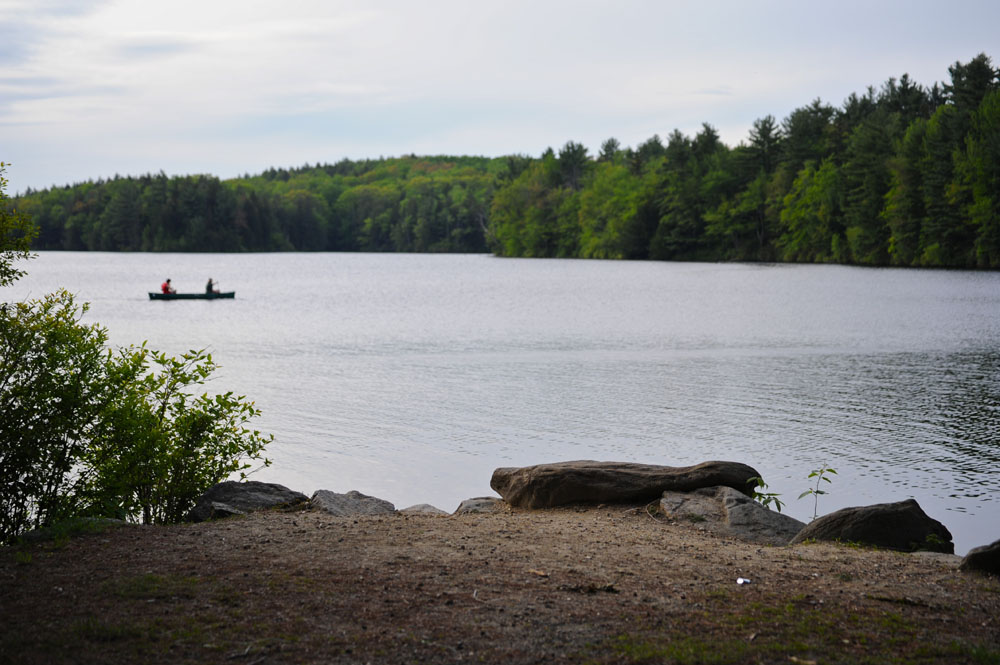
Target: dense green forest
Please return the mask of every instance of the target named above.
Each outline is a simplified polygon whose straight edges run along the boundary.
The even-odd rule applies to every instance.
[[[1000,267],[1000,70],[984,54],[949,67],[950,81],[926,88],[905,75],[847,98],[839,108],[818,100],[794,110],[780,122],[770,115],[755,121],[746,141],[733,148],[724,144],[708,123],[692,138],[676,130],[664,140],[657,135],[632,149],[609,138],[595,157],[580,143],[568,142],[557,152],[550,148],[539,157],[406,157],[311,166],[222,181],[211,176],[118,178],[26,193],[14,203],[41,228],[35,249],[178,251],[280,251],[285,250],[460,252],[492,251],[505,256],[704,260],[834,262],[872,265]]]
[[[28,193],[15,201],[19,211],[30,215],[40,230],[33,249],[128,251],[388,251],[411,252],[486,252],[485,232],[493,186],[507,160],[470,157],[410,157],[309,166],[291,170],[272,169],[262,174],[224,181],[208,175],[168,177],[164,174],[124,177]]]

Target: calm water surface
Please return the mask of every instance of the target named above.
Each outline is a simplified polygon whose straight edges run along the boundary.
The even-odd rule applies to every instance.
[[[207,346],[222,367],[211,388],[246,393],[265,411],[258,425],[277,437],[268,452],[275,464],[254,477],[303,491],[356,489],[404,506],[426,502],[452,511],[463,498],[493,494],[488,483],[494,468],[573,459],[617,460],[679,465],[724,458],[752,464],[787,503],[785,512],[808,521],[813,502],[795,498],[807,488],[809,470],[826,463],[840,472],[819,503],[820,514],[851,505],[916,498],[927,513],[949,526],[959,551],[1000,538],[1000,274],[818,266],[703,264],[500,259],[484,255],[276,254],[240,255],[45,253],[27,265],[30,275],[2,293],[4,299],[37,296],[63,285],[93,304],[87,319],[105,324],[115,345],[142,343],[172,353]],[[150,302],[146,294],[169,275],[180,291],[201,291],[209,275],[237,294],[235,301]]]

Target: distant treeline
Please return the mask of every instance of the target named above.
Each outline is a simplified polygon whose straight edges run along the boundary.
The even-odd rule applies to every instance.
[[[43,250],[164,251],[189,252],[316,251],[486,252],[485,232],[493,184],[506,160],[469,157],[412,157],[305,166],[294,170],[272,169],[261,174],[224,181],[207,175],[168,177],[164,174],[124,177],[28,193],[16,200],[16,207],[31,216],[40,231],[32,248]]]
[[[696,260],[832,262],[877,265],[978,267],[1000,268],[1000,70],[984,54],[949,68],[950,82],[925,89],[905,75],[848,98],[839,109],[817,100],[796,110],[779,123],[772,115],[756,120],[746,142],[730,149],[708,123],[692,138],[675,131],[663,141],[657,135],[632,150],[609,138],[595,157],[575,141],[536,157],[407,157],[311,166],[222,181],[208,176],[119,178],[24,194],[15,204],[41,227],[36,249],[175,251],[277,251],[288,250],[460,252],[490,251],[507,256]]]

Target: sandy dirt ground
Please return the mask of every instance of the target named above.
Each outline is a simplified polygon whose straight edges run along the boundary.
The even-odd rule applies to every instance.
[[[239,665],[293,663],[858,663],[1000,663],[1000,580],[957,571],[958,557],[870,550],[831,544],[766,547],[718,537],[692,522],[669,522],[634,506],[613,505],[456,516],[398,515],[342,519],[317,512],[269,512],[208,523],[155,527],[125,526],[98,533],[0,550],[0,663],[233,663]]]

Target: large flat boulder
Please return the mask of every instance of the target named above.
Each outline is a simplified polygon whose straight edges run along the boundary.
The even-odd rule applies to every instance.
[[[974,548],[968,552],[961,562],[960,569],[964,571],[976,571],[994,575],[1000,576],[1000,539],[990,544]]]
[[[664,515],[682,522],[690,522],[715,533],[765,545],[786,546],[806,524],[791,517],[769,509],[730,487],[721,486],[700,489],[690,492],[664,492],[660,502],[660,510]]]
[[[195,506],[188,514],[185,519],[190,522],[198,522],[225,517],[244,514],[254,511],[303,504],[308,501],[308,497],[281,485],[254,481],[239,482],[235,481],[224,481],[210,487],[197,501]]]
[[[665,491],[692,491],[703,487],[728,486],[750,496],[753,486],[747,480],[761,475],[749,465],[733,462],[711,461],[688,467],[672,467],[631,463],[588,461],[570,461],[517,468],[499,468],[494,471],[490,486],[500,494],[507,503],[515,507],[531,509],[546,508],[573,503],[617,503],[654,501]]]
[[[318,490],[312,495],[311,503],[313,507],[335,516],[347,516],[392,514],[396,512],[393,504],[385,500],[363,494],[353,490],[344,494],[340,494],[327,490]]]
[[[951,534],[944,525],[926,515],[915,500],[909,499],[904,501],[845,508],[816,519],[796,535],[790,544],[797,544],[807,540],[850,542],[907,552],[923,550],[953,554],[954,550]]]

